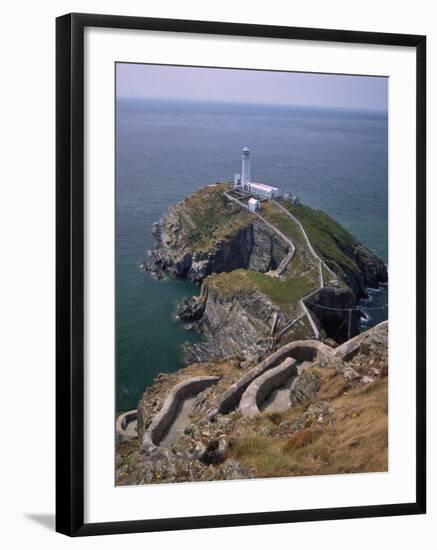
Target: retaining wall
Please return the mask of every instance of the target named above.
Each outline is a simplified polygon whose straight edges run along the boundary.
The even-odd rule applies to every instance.
[[[278,366],[269,370],[257,378],[248,386],[241,399],[239,409],[242,415],[245,417],[251,418],[260,413],[260,407],[273,390],[282,386],[290,376],[297,375],[297,362],[295,359],[288,357]]]
[[[368,336],[370,332],[378,328],[384,328],[386,325],[388,328],[388,319],[378,324],[364,332],[359,334],[336,348],[333,352],[334,357],[340,358],[344,361],[349,361],[358,350],[363,340]]]
[[[276,340],[279,341],[282,336],[287,332],[299,321],[306,316],[303,313],[302,315],[294,319],[281,329],[275,336]]]
[[[211,413],[211,418],[218,414],[226,414],[233,410],[238,406],[243,394],[252,381],[266,371],[279,365],[286,357],[290,357],[300,361],[313,361],[317,354],[331,353],[331,348],[316,340],[302,340],[289,343],[283,346],[249,371],[229,388],[223,396],[216,410]]]
[[[163,437],[173,422],[178,412],[181,402],[188,397],[195,395],[203,391],[212,385],[216,384],[221,378],[217,376],[203,376],[190,378],[174,386],[165,400],[160,412],[155,416],[144,435],[142,441],[142,450],[149,452],[159,445]]]
[[[305,316],[307,317],[314,334],[315,338],[318,339],[320,338],[320,331],[315,322],[311,313],[308,309],[305,303],[305,299],[306,300],[313,296],[321,290],[317,288],[317,290],[307,295],[303,298],[299,300],[299,304]]]
[[[118,416],[116,420],[116,432],[125,437],[131,439],[132,436],[127,430],[129,424],[137,420],[137,411],[136,409],[124,413]]]
[[[319,356],[330,358],[339,358],[345,361],[349,361],[358,350],[363,341],[372,331],[388,326],[388,321],[384,321],[351,339],[334,350],[321,342],[313,340],[292,342],[282,347],[237,381],[226,393],[218,408],[218,412],[225,414],[239,405],[239,409],[243,416],[251,417],[259,413],[259,406],[272,390],[281,386],[292,373],[300,374],[296,361],[313,361]]]

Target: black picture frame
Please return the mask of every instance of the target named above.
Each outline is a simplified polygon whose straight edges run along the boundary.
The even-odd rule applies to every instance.
[[[56,19],[56,130],[57,136],[56,159],[56,226],[57,230],[56,247],[56,341],[56,531],[71,536],[78,536],[251,525],[419,514],[426,513],[426,309],[426,207],[426,36],[244,24],[73,13]],[[416,142],[417,246],[416,376],[416,500],[405,503],[335,508],[156,519],[99,523],[84,523],[84,31],[86,27],[147,30],[223,35],[401,46],[415,49],[417,65],[416,82]]]

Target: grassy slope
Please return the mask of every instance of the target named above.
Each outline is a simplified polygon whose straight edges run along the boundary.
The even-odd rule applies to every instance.
[[[346,249],[354,250],[356,242],[351,234],[329,216],[320,210],[314,209],[304,205],[293,205],[283,201],[281,204],[291,212],[301,223],[305,229],[312,245],[318,254],[327,260],[331,259],[339,264],[353,269],[357,269],[355,262],[343,251]]]
[[[238,209],[231,205],[223,195],[224,191],[229,188],[229,184],[222,183],[214,186],[210,186],[204,187],[192,194],[183,201],[183,206],[189,215],[189,225],[187,219],[184,225],[184,230],[188,236],[187,243],[193,250],[205,248],[208,248],[216,242],[227,238],[246,225],[251,222],[251,215]]]
[[[329,401],[335,412],[334,420],[331,425],[320,425],[316,422],[310,426],[290,435],[280,436],[263,435],[263,431],[271,429],[275,431],[281,422],[294,420],[303,412],[302,406],[291,409],[283,413],[263,414],[254,420],[254,429],[246,435],[236,437],[231,446],[232,456],[254,472],[256,477],[274,477],[386,471],[388,467],[388,421],[387,377],[372,384],[351,389],[334,369],[314,369],[321,382],[321,391],[317,399]]]
[[[264,202],[262,205],[261,213],[266,219],[272,223],[295,243],[295,246],[301,246],[306,248],[306,244],[303,236],[297,224],[281,210],[278,207],[274,202]]]
[[[316,288],[318,280],[317,269],[317,263],[309,252],[306,242],[297,224],[276,206],[274,202],[263,202],[261,212],[262,216],[278,228],[281,232],[292,240],[296,248],[295,255],[291,263],[288,271],[295,274],[298,274],[308,270],[312,266],[314,269],[313,277],[314,281],[314,288]]]
[[[235,295],[248,294],[256,290],[267,296],[271,301],[283,310],[287,310],[297,302],[302,297],[309,293],[314,287],[314,283],[312,278],[305,275],[297,278],[288,278],[280,279],[258,272],[240,269],[227,273],[221,273],[208,278],[208,289],[218,292],[221,296],[229,298]]]

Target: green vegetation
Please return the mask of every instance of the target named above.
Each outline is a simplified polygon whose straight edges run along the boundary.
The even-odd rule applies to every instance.
[[[287,310],[298,302],[298,300],[314,289],[314,279],[306,275],[296,278],[286,278],[282,279],[258,272],[239,269],[226,273],[222,273],[208,277],[208,287],[225,297],[231,297],[235,295],[248,294],[256,290],[265,295],[275,304],[283,310]]]
[[[322,272],[323,278],[325,285],[331,283],[329,284],[334,284],[334,286],[342,287],[346,286],[344,282],[339,278],[335,278],[327,268],[322,263]]]
[[[249,271],[242,269],[238,269],[230,272],[224,272],[210,276],[206,279],[209,290],[215,291],[223,297],[230,298],[235,295],[248,294],[255,290],[255,286],[248,275]]]
[[[189,220],[185,220],[185,227],[188,238],[188,243],[193,249],[206,248],[210,247],[216,242],[229,237],[250,222],[250,214],[244,212],[230,204],[222,193],[229,188],[229,184],[222,183],[202,188],[185,199],[183,204],[189,216]]]
[[[295,246],[307,247],[306,242],[300,229],[296,223],[276,206],[274,202],[266,202],[262,204],[261,214],[270,222],[295,243]]]
[[[285,278],[284,280],[258,272],[252,271],[247,271],[248,276],[258,290],[270,298],[270,300],[282,309],[285,309],[291,305],[294,305],[301,298],[313,290],[314,290],[314,283],[313,279],[306,275],[296,278]]]
[[[342,266],[355,270],[357,269],[355,262],[343,251],[347,249],[352,250],[355,246],[356,242],[352,235],[325,213],[319,210],[313,209],[304,205],[293,205],[283,200],[281,204],[287,209],[300,221],[304,228],[312,245],[318,254],[325,259],[332,260]]]

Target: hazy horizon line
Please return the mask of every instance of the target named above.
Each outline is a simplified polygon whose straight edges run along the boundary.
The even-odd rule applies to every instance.
[[[165,97],[166,98],[158,97],[129,96],[116,94],[116,100],[133,100],[154,101],[158,101],[178,103],[195,103],[218,104],[237,105],[258,106],[308,108],[316,108],[324,110],[338,110],[362,112],[371,112],[384,114],[388,114],[388,109],[384,109],[360,107],[343,107],[332,105],[305,104],[273,102],[272,103],[266,102],[237,101],[227,100],[198,99]]]

